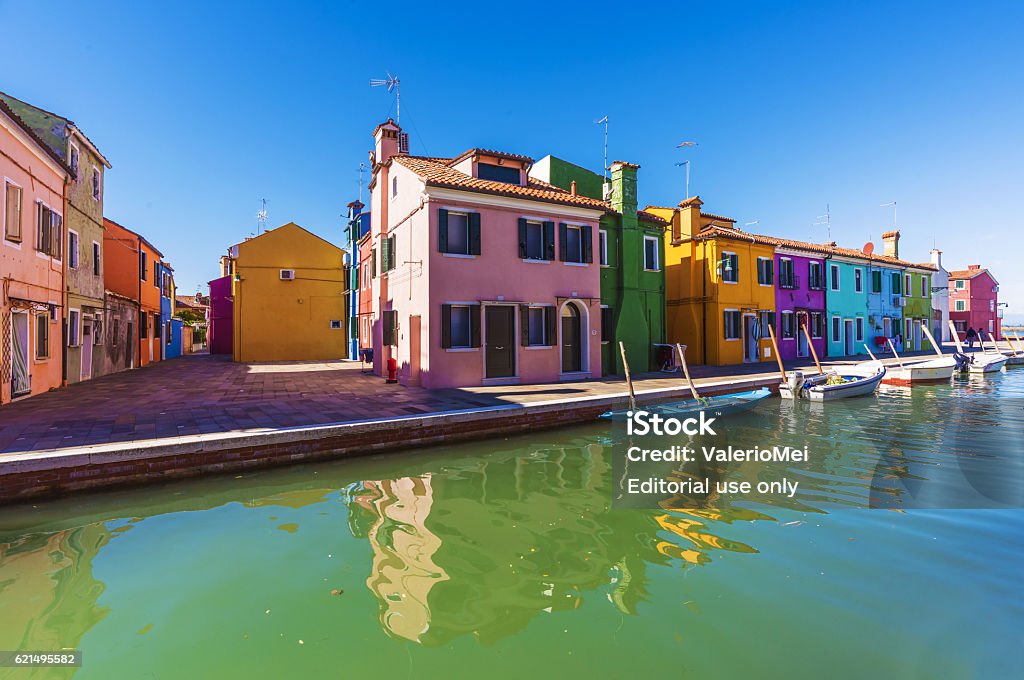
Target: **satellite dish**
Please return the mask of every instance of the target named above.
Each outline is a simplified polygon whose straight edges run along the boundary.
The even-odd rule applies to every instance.
[[[866,255],[871,255],[874,251],[874,244],[869,241],[863,247],[862,252]]]

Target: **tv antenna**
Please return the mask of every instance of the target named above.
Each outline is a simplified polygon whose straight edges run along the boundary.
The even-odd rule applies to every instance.
[[[603,173],[604,183],[608,184],[608,145],[609,123],[609,117],[606,115],[601,118],[593,122],[596,124],[604,124],[604,137],[603,160]]]
[[[265,231],[265,227],[268,215],[268,212],[266,207],[267,203],[266,199],[262,199],[262,206],[257,215],[258,226],[257,231],[257,236]]]
[[[363,201],[363,173],[369,168],[364,162],[360,162],[358,169],[359,177],[359,202],[362,203]]]
[[[370,87],[386,87],[388,93],[395,92],[396,96],[396,121],[400,126],[400,80],[397,75],[387,74],[386,79],[371,79],[369,82]]]
[[[831,233],[830,214],[830,205],[826,203],[826,213],[817,217],[814,223],[815,226],[819,226],[823,225],[826,226],[828,243],[832,241]]]
[[[685,195],[684,199],[690,198],[690,192],[689,188],[690,182],[690,167],[691,161],[688,159],[684,161],[675,163],[676,167],[685,166],[686,170],[685,175]],[[698,143],[693,141],[684,141],[676,145],[676,149],[687,149],[698,146]]]
[[[880,205],[879,207],[892,207],[893,211],[893,229],[897,229],[896,212],[896,201],[892,201],[892,202]]]

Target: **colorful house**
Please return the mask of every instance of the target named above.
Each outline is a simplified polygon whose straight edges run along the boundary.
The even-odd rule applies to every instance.
[[[128,298],[138,303],[138,318],[129,330],[137,335],[134,367],[144,366],[161,359],[161,308],[160,261],[162,254],[141,235],[108,218],[104,218],[104,251],[106,258],[104,273],[106,288],[114,293]],[[108,337],[108,345],[117,345],[123,340],[119,337]]]
[[[672,227],[665,233],[665,255],[667,326],[667,341],[687,345],[688,358],[695,363],[720,365],[750,362],[771,361],[775,359],[765,325],[774,322],[776,294],[771,273],[776,240],[748,233],[735,227],[735,220],[701,211],[702,202],[698,196],[683,201],[675,208],[649,206],[646,211],[669,221]]]
[[[0,97],[72,171],[64,194],[68,210],[64,211],[66,236],[64,266],[66,294],[63,363],[66,383],[75,383],[103,373],[105,366],[104,318],[103,237],[103,211],[104,171],[111,165],[86,135],[71,120],[1,93]]]
[[[234,319],[231,274],[227,274],[209,282],[208,339],[208,346],[210,354],[232,354],[234,345],[233,329]]]
[[[637,165],[615,160],[611,167],[611,181],[606,185],[602,176],[552,156],[545,156],[530,169],[530,177],[592,198],[601,199],[607,194],[609,211],[600,218],[597,247],[601,286],[602,365],[604,374],[621,374],[623,370],[618,342],[623,342],[631,370],[639,372],[659,369],[664,364],[656,345],[665,342],[665,283],[663,238],[669,222],[653,214],[637,210]]]
[[[63,374],[61,320],[63,316],[65,288],[64,265],[64,191],[72,175],[71,169],[5,101],[0,97],[0,178],[2,182],[3,234],[0,238],[0,373],[0,404],[61,387]]]
[[[348,359],[358,361],[360,346],[360,327],[361,260],[359,244],[370,231],[370,213],[363,210],[364,204],[357,200],[348,204],[348,217],[345,241],[348,266],[346,272],[346,309],[348,313]],[[369,331],[367,337],[367,346],[369,346]]]
[[[179,357],[183,354],[182,341],[182,320],[174,318],[176,294],[174,280],[174,271],[170,263],[162,260],[160,269],[161,279],[161,314],[163,345],[163,353],[165,360]]]
[[[345,289],[345,271],[341,249],[292,222],[238,244],[230,248],[233,322],[233,359],[240,362],[338,359],[347,356]]]
[[[135,297],[124,295],[108,289],[105,293],[105,346],[103,375],[135,368],[138,351],[138,342],[137,333],[139,313],[138,301]]]
[[[818,246],[775,238],[774,270],[767,278],[775,277],[775,327],[780,356],[785,360],[800,359],[811,357],[811,347],[819,358],[826,355],[826,338],[825,261]]]
[[[983,337],[987,342],[989,333],[998,340],[1002,340],[1001,331],[1001,311],[998,300],[999,284],[990,271],[977,264],[971,264],[964,270],[950,271],[949,278],[951,287],[950,296],[951,307],[950,316],[962,340],[966,338],[967,329],[972,328],[983,333]]]
[[[449,159],[408,155],[408,138],[391,119],[376,128],[371,201],[371,232],[361,247],[363,267],[369,264],[374,372],[383,376],[390,359],[397,361],[399,382],[433,388],[578,380],[602,375],[600,321],[601,297],[600,266],[594,259],[600,217],[608,211],[607,203],[530,178],[531,157],[473,148]]]

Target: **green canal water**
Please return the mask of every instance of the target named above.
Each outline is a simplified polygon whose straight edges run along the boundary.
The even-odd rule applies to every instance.
[[[612,454],[621,455],[623,441],[603,424],[441,448],[86,496],[30,507],[0,508],[0,650],[83,649],[83,665],[77,669],[0,669],[0,678],[497,678],[661,676],[691,678],[1017,678],[1024,661],[1024,510],[1020,510],[1024,371],[827,404],[768,402],[754,413],[728,420],[729,435],[755,445],[809,443],[814,461],[791,474],[802,482],[795,497],[765,497],[691,510],[613,508]],[[949,439],[979,443],[975,454],[954,453]]]

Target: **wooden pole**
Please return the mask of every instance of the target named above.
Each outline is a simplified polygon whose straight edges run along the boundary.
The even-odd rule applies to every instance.
[[[806,324],[801,324],[803,332],[809,344],[809,348],[819,373],[820,374],[824,374],[824,372],[813,344],[813,342],[808,330]]]
[[[867,352],[871,357],[873,361],[877,362],[879,361],[871,351],[867,344],[863,345]]]
[[[787,381],[786,373],[784,369],[783,364],[774,333],[773,328],[773,324],[767,324],[768,330],[773,349],[781,375],[783,383]]]
[[[1015,344],[1017,347],[1017,352],[1020,354],[1024,354],[1024,349],[1021,349],[1020,345],[1018,344],[1021,342],[1016,331],[1014,331],[1013,335],[1015,342],[1016,340]]]
[[[631,374],[624,347],[624,343],[620,340],[619,346],[629,393],[629,405],[631,410],[635,410],[636,404],[634,389],[631,377]]]
[[[942,356],[943,354],[940,346],[930,332],[925,324],[922,324],[922,329],[925,334],[929,340],[934,350],[938,356]]]
[[[696,401],[700,399],[699,394],[693,382],[689,373],[687,363],[685,357],[685,347],[677,342],[676,349],[682,368],[686,380],[693,397]]]
[[[988,334],[989,338],[993,345],[994,349],[997,354],[1002,353],[1000,352],[998,344],[995,339],[991,332],[988,332]]]
[[[904,368],[903,362],[897,353],[894,345],[891,338],[887,338],[887,341],[893,354],[897,361],[897,362],[901,369]],[[867,348],[866,344],[864,348]]]
[[[959,338],[954,322],[950,319],[949,325],[955,344],[959,353],[963,354],[963,346]]]

